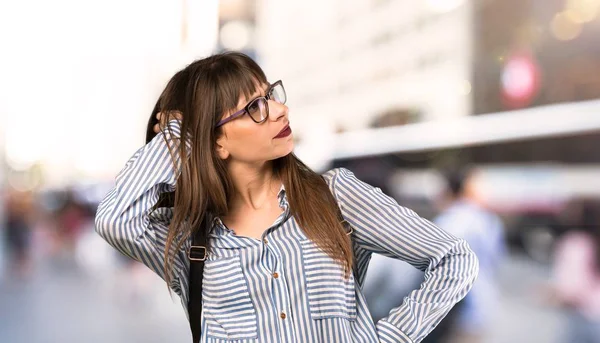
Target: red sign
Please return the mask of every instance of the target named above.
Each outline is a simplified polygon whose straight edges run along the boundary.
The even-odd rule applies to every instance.
[[[501,80],[501,90],[504,104],[511,109],[522,108],[530,105],[539,90],[540,84],[540,74],[539,69],[531,54],[525,53],[519,53],[512,56],[508,59],[502,71]]]

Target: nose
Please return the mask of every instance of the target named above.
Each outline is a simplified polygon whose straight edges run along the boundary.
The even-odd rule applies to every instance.
[[[285,104],[281,104],[275,101],[271,100],[268,101],[269,109],[269,119],[273,121],[277,121],[281,119],[284,119],[288,117],[289,109]]]

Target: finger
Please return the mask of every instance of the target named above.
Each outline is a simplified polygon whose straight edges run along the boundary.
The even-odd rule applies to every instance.
[[[160,121],[162,113],[163,112],[158,112],[156,115],[157,120]]]
[[[161,132],[160,126],[159,124],[155,124],[153,128],[154,132],[157,133]]]

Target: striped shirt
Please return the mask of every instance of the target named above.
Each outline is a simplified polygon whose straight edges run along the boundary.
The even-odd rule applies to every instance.
[[[350,278],[344,278],[342,267],[308,239],[290,212],[285,190],[281,189],[278,195],[283,214],[263,233],[262,239],[238,236],[216,217],[209,235],[211,249],[204,270],[202,326],[202,342],[211,343],[235,342],[239,343],[394,342],[420,342],[470,289],[478,272],[478,260],[466,242],[447,233],[373,187],[359,180],[347,169],[335,169],[325,173],[324,177],[342,210],[343,216],[353,228],[352,238],[356,267]],[[173,134],[161,133],[134,154],[116,178],[116,184],[99,206],[96,217],[96,231],[110,244],[124,254],[144,264],[163,278],[164,251],[172,209],[162,208],[150,211],[157,202],[160,192],[174,191],[180,163],[174,169],[166,142],[177,142],[180,132],[176,120],[169,124]],[[380,254],[403,260],[426,273],[421,288],[412,291],[387,317],[374,324],[361,289],[372,253]],[[189,262],[186,253],[192,241],[188,240],[176,255],[171,289],[180,296],[183,307],[187,312]]]

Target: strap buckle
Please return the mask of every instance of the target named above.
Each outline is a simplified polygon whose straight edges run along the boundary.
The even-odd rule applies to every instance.
[[[207,254],[208,256],[206,247],[202,246],[190,246],[190,248],[188,251],[188,257],[190,261],[197,261],[201,262],[206,260]]]
[[[340,222],[345,228],[346,226],[350,228],[349,232],[346,232],[346,235],[350,236],[354,231],[353,226],[345,219]]]

